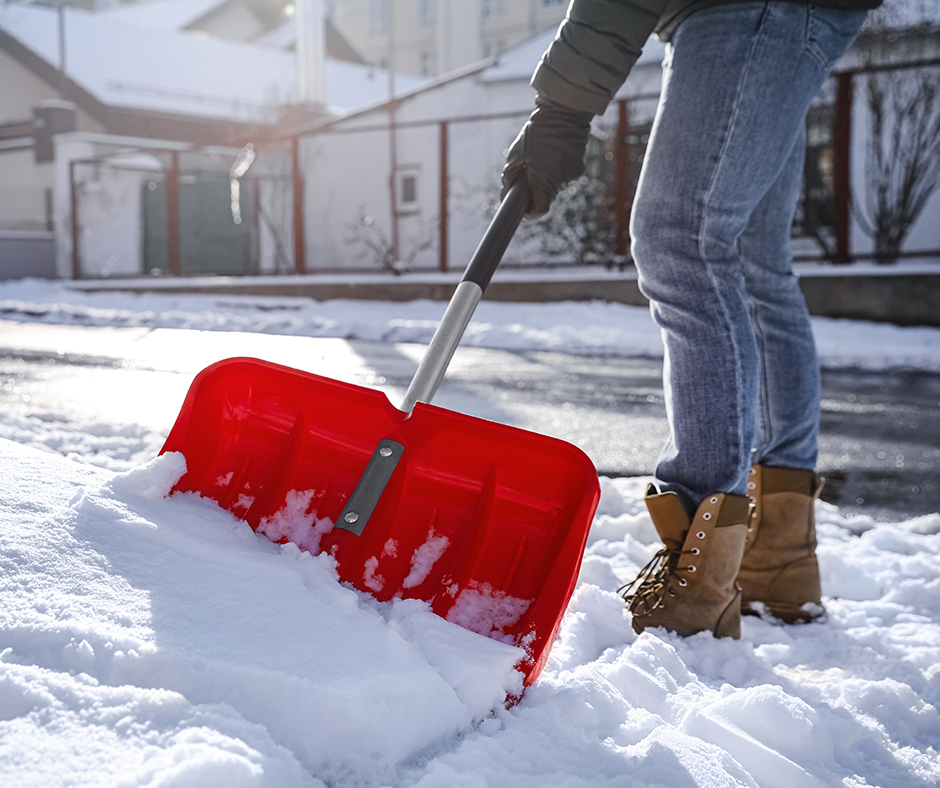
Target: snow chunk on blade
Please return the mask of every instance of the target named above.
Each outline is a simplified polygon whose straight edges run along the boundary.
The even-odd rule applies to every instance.
[[[451,541],[445,536],[436,534],[433,528],[429,532],[427,540],[414,553],[411,560],[411,571],[402,583],[404,588],[412,588],[419,585],[425,581],[430,573],[435,563],[445,553]]]
[[[511,597],[506,592],[495,589],[488,583],[471,583],[460,592],[454,605],[447,614],[446,620],[482,635],[508,643],[514,642],[512,636],[505,634],[505,630],[515,625],[530,606],[529,600]]]

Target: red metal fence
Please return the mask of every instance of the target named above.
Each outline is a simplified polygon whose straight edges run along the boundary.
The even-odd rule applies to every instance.
[[[291,138],[285,148],[257,152],[273,164],[244,176],[246,192],[255,204],[245,209],[251,220],[243,238],[251,247],[250,260],[231,273],[316,273],[336,271],[376,270],[375,266],[330,265],[319,260],[309,263],[311,207],[304,200],[317,185],[303,159],[304,143],[312,137],[348,137],[352,135],[396,135],[403,145],[409,135],[435,131],[437,152],[424,150],[435,170],[427,180],[436,190],[435,247],[433,263],[428,256],[411,270],[452,270],[455,164],[465,155],[466,135],[456,140],[454,131],[470,127],[479,135],[485,127],[498,127],[500,135],[514,133],[529,114],[526,110],[412,121],[381,122],[353,127],[335,121]],[[73,276],[112,275],[96,260],[91,266],[91,239],[100,234],[93,208],[96,199],[88,173],[109,167],[141,182],[130,188],[159,190],[165,229],[160,230],[163,264],[146,263],[145,248],[135,272],[133,262],[122,264],[126,276],[156,271],[174,276],[198,272],[181,262],[187,256],[185,231],[181,227],[181,192],[196,179],[229,178],[227,159],[203,172],[197,160],[202,152],[149,151],[160,161],[158,169],[132,175],[133,167],[102,162],[71,162]],[[858,186],[852,184],[852,174],[859,171],[858,151],[853,140],[853,118],[859,118],[856,94],[858,80],[880,72],[940,68],[940,59],[859,68],[835,73],[819,101],[826,149],[826,161],[831,158],[832,173],[820,195],[804,191],[804,200],[826,201],[824,230],[831,243],[803,243],[796,259],[845,263],[872,258],[875,254],[852,250],[852,226],[857,217]],[[605,116],[594,123],[601,139],[595,139],[597,162],[589,172],[594,181],[577,187],[589,190],[601,183],[590,209],[603,213],[600,221],[610,240],[606,253],[594,250],[591,262],[624,265],[629,263],[629,216],[656,95],[641,95],[615,102]],[[395,201],[396,170],[391,156],[385,164],[391,189],[391,230],[393,258],[399,254],[399,224],[407,215]],[[940,247],[900,251],[899,257],[940,257]],[[547,265],[551,261],[534,255],[527,265]],[[496,187],[498,170],[483,174]],[[472,250],[459,249],[461,258],[467,258]],[[795,236],[806,232],[797,224]]]

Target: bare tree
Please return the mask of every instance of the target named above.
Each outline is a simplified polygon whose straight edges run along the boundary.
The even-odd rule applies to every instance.
[[[610,263],[615,257],[616,229],[613,217],[613,170],[611,163],[613,156],[606,141],[592,135],[589,141],[585,157],[585,174],[560,191],[548,215],[538,222],[522,224],[518,236],[523,243],[535,241],[541,253],[549,258],[572,258],[578,264]]]
[[[361,261],[366,261],[396,275],[408,272],[420,254],[434,245],[435,239],[434,229],[437,225],[438,220],[436,215],[427,220],[420,220],[416,238],[407,254],[396,257],[394,246],[389,237],[381,227],[377,226],[373,217],[366,213],[365,206],[359,206],[359,212],[356,220],[345,225],[347,232],[346,243],[361,248],[356,258]]]
[[[866,189],[863,204],[856,200],[853,209],[861,227],[874,241],[875,262],[888,264],[896,262],[909,231],[940,184],[940,66],[936,65],[938,38],[933,26],[927,23],[899,32],[877,21],[864,38],[863,58],[868,68],[888,67],[866,73],[864,89],[871,120],[867,145],[865,168]],[[913,68],[891,68],[899,61],[928,61],[932,55],[935,65]]]

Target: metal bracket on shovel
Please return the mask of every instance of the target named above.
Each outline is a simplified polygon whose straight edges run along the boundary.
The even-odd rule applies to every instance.
[[[596,469],[581,449],[557,439],[428,404],[489,278],[528,204],[527,193],[514,188],[503,202],[447,310],[403,403],[396,408],[383,392],[252,358],[228,358],[205,368],[193,382],[162,452],[182,452],[187,467],[173,491],[199,492],[276,542],[292,541],[302,549],[331,556],[340,581],[383,602],[396,598],[423,600],[435,614],[476,633],[520,646],[527,655],[516,664],[528,687],[544,665],[575,585],[600,491]]]
[[[438,387],[477,306],[528,207],[530,199],[527,184],[520,179],[508,192],[487,229],[450,301],[399,408],[404,414],[410,414],[417,402],[430,402]],[[373,453],[336,526],[360,536],[381,497],[404,450],[402,445],[390,440],[382,440]]]
[[[335,526],[346,530],[358,536],[361,535],[404,452],[404,446],[392,440],[387,439],[380,441]]]

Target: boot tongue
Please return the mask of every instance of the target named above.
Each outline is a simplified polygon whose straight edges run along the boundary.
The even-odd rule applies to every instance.
[[[655,487],[650,486],[645,501],[655,527],[665,546],[671,551],[677,552],[681,550],[690,525],[690,518],[676,493],[670,492],[655,495]]]

